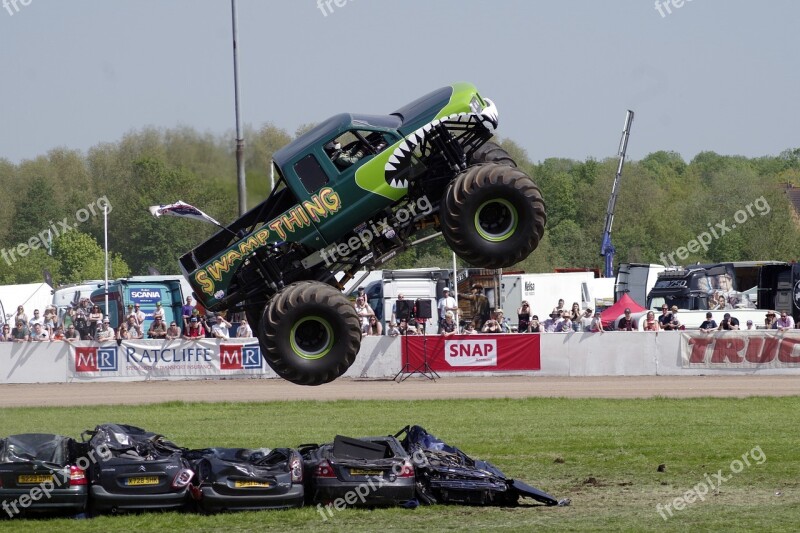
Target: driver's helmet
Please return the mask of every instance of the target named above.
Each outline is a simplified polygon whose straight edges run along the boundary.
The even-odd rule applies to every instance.
[[[324,149],[326,153],[331,154],[335,153],[341,149],[341,144],[337,141],[333,140],[335,141],[331,141],[324,145]]]

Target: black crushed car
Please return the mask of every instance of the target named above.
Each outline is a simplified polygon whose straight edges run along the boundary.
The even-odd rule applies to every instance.
[[[281,509],[301,507],[304,503],[303,462],[299,452],[290,448],[261,449],[225,448],[209,448],[187,451],[184,455],[195,472],[191,490],[200,510],[204,512],[215,512],[233,510]]]
[[[177,446],[163,436],[137,427],[123,424],[100,424],[92,431],[84,431],[84,438],[89,437],[89,445],[99,459],[89,467],[90,491],[90,509],[96,513],[154,509],[161,510],[185,508],[191,501],[189,487],[194,474],[183,456],[184,449]]]
[[[3,511],[0,516],[11,518],[34,511],[52,511],[76,514],[82,513],[87,505],[88,491],[87,477],[84,470],[88,461],[84,452],[89,449],[71,438],[59,435],[43,433],[13,435],[0,439],[0,505]]]
[[[311,503],[330,504],[340,500],[342,505],[353,506],[379,506],[402,505],[414,499],[415,489],[415,471],[410,456],[394,436],[354,438],[336,436],[333,443],[321,445],[301,445],[307,478],[307,501]]]
[[[520,481],[507,478],[498,468],[488,462],[471,458],[458,448],[448,445],[419,426],[407,426],[395,436],[405,435],[402,441],[403,448],[414,457],[417,477],[417,497],[423,503],[439,503],[512,506],[517,505],[520,497],[528,497],[549,506],[556,505],[569,505],[569,500],[558,501],[552,496]]]

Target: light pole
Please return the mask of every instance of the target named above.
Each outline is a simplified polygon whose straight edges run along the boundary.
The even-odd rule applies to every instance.
[[[232,12],[233,47],[234,69],[235,106],[236,124],[236,152],[237,174],[239,213],[240,217],[246,213],[246,188],[244,154],[244,140],[242,132],[240,106],[239,102],[240,98],[238,79],[238,51],[237,0],[231,0]]]

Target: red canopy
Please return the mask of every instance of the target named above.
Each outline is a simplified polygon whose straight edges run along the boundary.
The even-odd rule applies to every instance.
[[[600,316],[604,328],[612,324],[619,316],[623,314],[626,308],[630,308],[632,313],[635,313],[646,310],[637,303],[627,294],[623,294],[623,296],[612,306],[603,311]]]

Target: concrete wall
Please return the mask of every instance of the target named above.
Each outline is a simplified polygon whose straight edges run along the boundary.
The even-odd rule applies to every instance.
[[[551,376],[576,376],[710,375],[765,374],[800,374],[800,364],[768,365],[688,365],[685,360],[686,336],[677,332],[608,332],[600,334],[595,333],[545,334],[541,335],[541,370],[520,374]],[[0,383],[56,383],[67,382],[71,363],[69,347],[64,343],[0,343]],[[362,347],[354,363],[344,376],[352,378],[392,378],[401,370],[401,339],[385,337],[364,337]],[[761,332],[720,333],[728,338],[763,336],[777,334]],[[209,375],[203,376],[174,375],[166,378],[159,376],[153,379],[208,379]],[[254,375],[264,378],[275,378],[275,373],[265,365],[264,369]],[[800,343],[800,331],[783,335]],[[219,376],[244,378],[256,377],[252,374],[237,377],[220,372]],[[161,341],[137,341],[152,344],[154,348],[161,346]],[[470,373],[470,375],[495,375],[491,370],[480,374]],[[114,380],[101,375],[93,380]],[[451,372],[442,373],[442,377],[460,374]],[[794,351],[800,357],[800,344]]]

